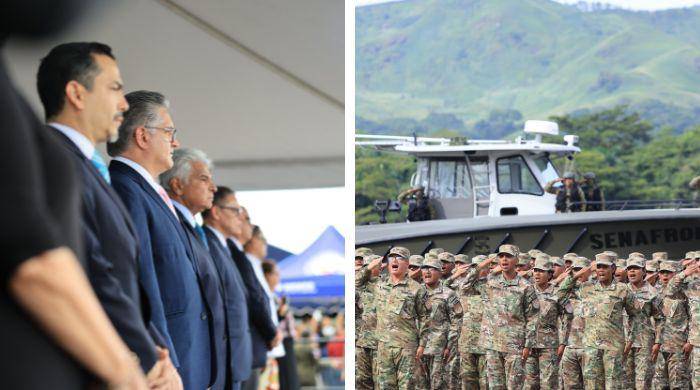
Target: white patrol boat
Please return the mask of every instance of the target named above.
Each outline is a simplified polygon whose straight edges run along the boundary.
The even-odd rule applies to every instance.
[[[562,143],[543,142],[543,136],[559,136],[558,126],[555,122],[529,120],[525,123],[524,134],[513,141],[470,140],[372,135],[356,135],[356,145],[410,155],[416,158],[417,169],[411,180],[410,187],[423,188],[434,215],[431,221],[356,226],[356,245],[369,247],[381,254],[392,246],[406,246],[414,253],[424,253],[432,247],[442,247],[451,252],[472,255],[493,253],[502,243],[517,244],[522,250],[539,249],[553,255],[575,252],[588,257],[606,250],[616,251],[622,257],[635,250],[647,254],[658,251],[668,251],[670,258],[681,258],[688,251],[700,249],[700,210],[691,202],[682,200],[662,201],[614,201],[605,203],[608,211],[585,212],[561,214],[555,213],[556,196],[545,192],[545,184],[561,176],[549,158],[555,156],[566,157],[571,165],[576,154],[580,152],[577,135],[565,135]],[[383,213],[401,208],[396,201],[379,201],[376,207]]]

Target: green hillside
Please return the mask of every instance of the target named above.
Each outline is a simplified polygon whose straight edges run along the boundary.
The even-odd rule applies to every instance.
[[[619,10],[586,12],[548,0],[411,0],[356,8],[356,112],[359,130],[369,130],[362,125],[398,120],[419,122],[432,114],[452,114],[468,128],[485,119],[495,110],[514,110],[522,114],[522,119],[543,119],[553,115],[563,115],[582,110],[595,110],[625,103],[655,124],[685,127],[700,122],[700,8],[650,12],[634,12]],[[458,125],[441,127],[469,133]],[[437,129],[428,125],[425,132]],[[440,121],[449,123],[443,116]]]

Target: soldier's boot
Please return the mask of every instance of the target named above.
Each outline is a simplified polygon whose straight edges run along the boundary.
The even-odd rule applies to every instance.
[[[355,351],[355,388],[365,390],[373,390],[374,386],[373,378],[374,378],[372,367],[373,354],[373,350],[356,346]]]
[[[560,370],[562,381],[562,388],[566,390],[584,390],[583,377],[583,349],[579,348],[571,348],[567,346],[562,357]]]

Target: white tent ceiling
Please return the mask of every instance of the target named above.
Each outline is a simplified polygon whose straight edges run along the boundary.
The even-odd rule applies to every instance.
[[[112,0],[108,5],[97,9],[64,34],[39,44],[11,39],[4,54],[16,83],[39,113],[43,113],[35,88],[35,76],[39,61],[55,44],[70,41],[101,41],[113,47],[127,90],[146,89],[160,91],[169,98],[182,146],[202,149],[215,161],[215,181],[240,190],[342,186],[344,179],[344,2],[339,0]]]

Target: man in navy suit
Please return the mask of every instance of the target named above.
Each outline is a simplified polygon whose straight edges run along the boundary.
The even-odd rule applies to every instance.
[[[42,60],[38,73],[38,91],[45,109],[50,131],[55,132],[68,150],[82,181],[82,230],[86,268],[90,282],[112,323],[130,350],[138,356],[143,371],[147,373],[151,386],[158,380],[181,386],[179,377],[169,358],[166,350],[158,347],[162,340],[150,321],[149,307],[142,300],[138,275],[138,244],[134,227],[124,205],[109,184],[107,168],[95,146],[116,134],[124,112],[129,107],[123,95],[120,73],[109,46],[98,43],[77,42],[58,45]]]
[[[230,255],[226,242],[227,238],[233,237],[242,227],[241,221],[238,217],[240,209],[235,205],[235,197],[232,190],[226,187],[219,187],[214,195],[212,207],[202,213],[205,224],[205,233],[209,250],[223,282],[229,339],[229,344],[231,360],[231,377],[234,390],[240,389],[242,382],[248,380],[251,375],[253,358],[251,333],[249,323],[249,313],[247,292],[242,278]]]
[[[253,371],[250,379],[244,382],[242,386],[245,390],[257,389],[258,378],[267,361],[267,352],[281,342],[283,336],[272,321],[268,296],[256,276],[251,264],[246,256],[243,247],[252,237],[252,227],[237,200],[233,190],[229,197],[229,204],[233,207],[237,207],[240,211],[236,217],[239,221],[240,227],[227,241],[230,253],[247,289],[248,303],[253,350]]]
[[[112,185],[124,202],[133,220],[140,246],[139,257],[139,274],[151,305],[153,322],[166,341],[173,362],[181,376],[185,388],[198,390],[217,386],[216,359],[212,357],[215,350],[214,344],[221,341],[212,338],[210,308],[203,292],[197,264],[186,234],[168,195],[155,179],[173,166],[172,151],[180,145],[175,138],[176,130],[168,110],[169,104],[161,93],[146,91],[137,91],[125,95],[130,108],[124,114],[117,140],[107,144],[107,152],[114,157],[109,168]]]
[[[207,248],[207,242],[203,228],[193,216],[211,207],[214,194],[216,190],[210,170],[211,162],[205,154],[199,150],[183,148],[176,150],[173,154],[173,167],[160,175],[160,183],[167,191],[175,207],[186,234],[196,262],[199,276],[206,299],[210,306],[212,322],[212,334],[215,348],[213,356],[216,360],[217,378],[215,383],[219,384],[218,388],[230,389],[232,385],[229,368],[229,357],[227,320],[225,314],[223,288],[220,277]]]

